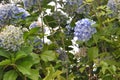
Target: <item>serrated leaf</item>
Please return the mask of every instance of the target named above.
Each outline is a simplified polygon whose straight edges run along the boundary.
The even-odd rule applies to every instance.
[[[42,60],[46,62],[55,60],[57,58],[57,54],[53,51],[46,51],[44,52],[40,55]]]
[[[2,60],[0,63],[0,66],[8,65],[12,63],[11,62],[9,59],[4,59],[6,60]]]
[[[4,74],[3,80],[16,80],[16,79],[18,75],[16,72],[17,71],[11,70],[7,72]]]

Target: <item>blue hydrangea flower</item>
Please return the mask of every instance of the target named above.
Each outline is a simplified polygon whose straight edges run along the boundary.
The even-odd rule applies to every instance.
[[[91,26],[96,23],[92,20],[85,18],[83,19],[82,19],[76,22],[76,25],[74,29],[74,37],[78,39],[76,40],[84,41],[88,41],[92,36],[92,34],[96,33],[96,29],[93,27]]]
[[[28,16],[30,15],[27,11],[22,8],[19,7],[14,4],[3,4],[5,5],[0,4],[0,27],[5,25],[9,23],[10,23],[11,19],[17,19],[22,18],[23,19]],[[18,14],[22,13],[21,14],[21,15]]]
[[[19,7],[18,9],[20,14],[21,13],[22,13],[20,17],[20,18],[24,19],[28,16],[31,15],[24,9]]]

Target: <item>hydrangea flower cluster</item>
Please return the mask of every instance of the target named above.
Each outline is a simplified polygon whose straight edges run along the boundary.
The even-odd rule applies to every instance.
[[[9,26],[5,26],[1,32],[0,33],[0,47],[5,49],[9,51],[9,50],[14,51],[20,50],[19,49],[24,42],[23,37],[23,33],[20,27],[16,27],[11,25]]]
[[[83,13],[85,8],[83,6],[82,8],[83,2],[83,0],[66,0],[66,6],[65,6],[67,13],[73,15],[74,12],[81,13]],[[73,8],[70,8],[71,7]]]
[[[74,29],[74,38],[78,38],[76,39],[82,41],[87,41],[91,38],[92,34],[96,33],[96,29],[93,27],[91,26],[96,23],[94,21],[87,18],[83,18],[85,19],[82,19],[76,22],[76,25]]]
[[[14,4],[3,4],[5,5],[0,4],[0,27],[5,25],[11,22],[9,21],[12,19],[16,19],[20,18],[24,19],[26,17],[30,15],[27,11],[22,8],[19,7]],[[19,14],[19,15],[18,16],[18,14]],[[21,14],[21,15],[20,16],[20,14]]]

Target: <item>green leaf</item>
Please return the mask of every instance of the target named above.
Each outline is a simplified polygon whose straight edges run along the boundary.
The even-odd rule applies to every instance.
[[[102,61],[101,60],[100,64],[102,68],[102,73],[105,74],[105,72],[108,68],[108,64],[106,62]]]
[[[6,58],[10,58],[8,57],[10,56],[8,52],[2,49],[0,49],[0,56],[2,56]]]
[[[27,56],[27,54],[23,51],[18,51],[16,54],[15,60],[18,60]]]
[[[116,71],[117,69],[115,65],[111,65],[109,69],[109,70],[112,74],[116,74]]]
[[[33,74],[30,75],[28,75],[26,76],[32,80],[38,80],[39,78],[39,70],[35,69],[31,69],[30,72],[31,73]]]
[[[0,63],[0,66],[8,65],[12,63],[11,62],[9,59],[4,59],[6,60],[2,60]]]
[[[79,69],[82,74],[83,72],[86,68],[86,66],[84,66]]]
[[[33,56],[33,61],[35,64],[40,62],[39,54],[31,53],[32,58]]]
[[[45,16],[43,19],[46,25],[51,26],[49,27],[55,28],[57,25],[55,19],[51,16]]]
[[[43,80],[54,80],[58,75],[59,77],[62,72],[58,70],[56,72],[53,66],[51,66],[47,68],[47,72],[48,72],[46,76]]]
[[[26,56],[28,57],[25,57],[17,61],[16,62],[17,69],[22,73],[25,74],[30,75],[30,70],[32,66],[33,64],[34,66],[34,62],[32,57],[30,56]]]
[[[21,48],[21,51],[26,52],[24,53],[28,54],[32,53],[33,47],[31,46],[25,46]]]
[[[4,74],[3,80],[16,80],[16,79],[18,75],[16,72],[17,71],[11,70],[7,72]]]
[[[17,69],[24,75],[27,75],[25,74],[30,75],[31,73],[30,72],[30,68],[25,67],[20,65],[17,65]],[[26,64],[26,66],[27,66],[27,65]]]
[[[4,71],[2,66],[1,68],[0,66],[0,80],[2,80]]]
[[[98,48],[96,47],[91,47],[93,48],[89,48],[88,51],[88,56],[90,60],[91,60],[95,59],[98,55]]]
[[[40,27],[34,27],[36,28],[32,28],[29,32],[25,32],[23,38],[24,36],[25,41],[28,37],[32,36],[35,36],[36,34],[36,32],[37,34],[39,30],[40,32]]]
[[[57,54],[53,51],[49,50],[51,51],[46,51],[44,52],[40,55],[42,60],[46,62],[55,60],[57,58]]]
[[[68,80],[74,80],[75,77],[73,73],[72,73],[68,76]]]

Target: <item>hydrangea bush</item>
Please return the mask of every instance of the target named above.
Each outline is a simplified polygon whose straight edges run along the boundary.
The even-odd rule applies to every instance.
[[[120,63],[119,65],[120,57],[120,8],[120,0],[2,0],[0,3],[0,80],[119,80],[120,78]]]

